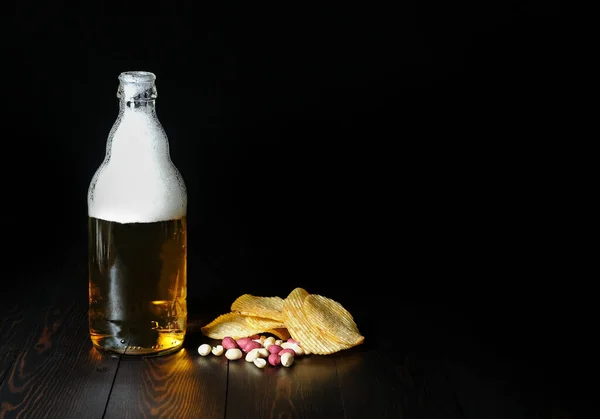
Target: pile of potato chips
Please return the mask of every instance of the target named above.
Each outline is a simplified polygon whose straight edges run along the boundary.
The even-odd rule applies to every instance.
[[[237,298],[231,305],[231,312],[221,315],[201,328],[204,335],[214,339],[222,339],[227,336],[237,339],[263,333],[269,333],[283,340],[291,338],[299,342],[302,348],[314,354],[330,354],[362,344],[364,340],[351,314],[338,302],[324,296],[308,293],[304,288],[295,288],[285,299],[278,297],[264,297],[245,294]]]

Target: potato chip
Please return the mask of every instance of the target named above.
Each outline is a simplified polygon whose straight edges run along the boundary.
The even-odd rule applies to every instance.
[[[246,315],[267,318],[283,321],[282,309],[283,307],[283,298],[279,297],[267,297],[255,296],[248,294],[244,294],[236,299],[231,306],[231,311],[236,311]]]
[[[289,339],[291,336],[287,328],[276,328],[278,329],[273,329],[267,330],[264,332],[272,334],[278,338],[278,339],[285,340]]]
[[[364,342],[364,338],[360,333],[356,324],[351,314],[338,302],[330,298],[314,294],[310,294],[304,299],[303,306],[303,310],[308,320],[324,331],[333,339],[351,348]]]
[[[247,316],[237,312],[231,312],[219,316],[215,319],[201,328],[204,335],[214,339],[222,339],[227,336],[237,339],[250,336],[268,331],[280,329],[283,324],[276,320],[252,316]]]
[[[253,327],[258,328],[263,328],[262,332],[268,329],[278,329],[286,327],[284,323],[280,321],[268,318],[253,316],[243,315],[246,317],[246,321]]]
[[[349,346],[334,339],[326,330],[322,329],[320,324],[312,322],[306,315],[303,308],[305,298],[310,295],[304,288],[295,288],[284,300],[282,312],[284,316],[284,322],[293,338],[298,341],[302,347],[315,354],[330,354],[348,348]]]

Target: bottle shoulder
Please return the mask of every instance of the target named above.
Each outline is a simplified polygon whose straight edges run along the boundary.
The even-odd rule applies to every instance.
[[[177,167],[170,161],[152,168],[147,167],[143,168],[132,166],[128,167],[117,164],[113,164],[109,161],[103,163],[95,173],[89,185],[87,198],[89,215],[98,218],[121,222],[145,222],[160,221],[180,218],[186,215],[187,207],[187,191],[185,183]]]
[[[122,109],[107,138],[105,158],[92,177],[88,190],[88,212],[90,216],[117,222],[145,222],[160,221],[179,218],[187,214],[187,192],[185,183],[178,168],[171,160],[167,135],[155,112],[142,109]]]

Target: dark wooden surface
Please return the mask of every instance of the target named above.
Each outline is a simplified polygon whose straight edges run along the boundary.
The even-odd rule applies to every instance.
[[[308,356],[301,358],[290,368],[258,368],[242,360],[230,361],[223,357],[200,357],[197,353],[198,344],[211,341],[200,334],[199,327],[218,313],[209,305],[203,311],[191,300],[190,329],[182,351],[165,357],[133,359],[99,353],[92,347],[87,334],[87,289],[85,261],[76,251],[60,267],[35,269],[0,296],[0,418],[135,418],[154,417],[177,418],[416,418],[448,419],[527,418],[574,418],[577,405],[569,405],[560,393],[544,393],[547,389],[515,364],[504,364],[468,333],[446,327],[459,319],[436,304],[399,303],[393,310],[380,310],[385,315],[395,314],[392,318],[382,319],[370,308],[356,309],[354,314],[366,339],[364,345],[329,356]]]

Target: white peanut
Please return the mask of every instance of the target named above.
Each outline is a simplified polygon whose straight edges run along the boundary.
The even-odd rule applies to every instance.
[[[212,354],[216,356],[220,356],[223,354],[224,350],[223,346],[221,345],[216,345],[216,346],[212,348]]]
[[[248,362],[252,362],[257,358],[259,357],[258,352],[258,348],[256,348],[251,350],[246,354],[245,359]]]
[[[290,353],[284,353],[281,357],[281,365],[283,365],[285,367],[289,367],[293,364],[295,359],[294,356]]]
[[[275,344],[275,338],[271,336],[269,337],[268,337],[264,340],[263,345],[266,349],[267,347],[273,344]]]
[[[202,356],[206,356],[211,353],[212,349],[211,345],[207,344],[201,344],[198,349],[198,353]]]
[[[228,349],[225,353],[225,357],[230,360],[236,360],[241,358],[242,356],[242,352],[240,349],[236,348],[230,348],[232,349]]]
[[[259,368],[263,368],[266,366],[267,362],[264,358],[257,358],[252,362]]]
[[[257,358],[263,358],[268,357],[269,353],[268,349],[262,348],[254,348],[247,353],[245,359],[248,362],[252,362]]]

